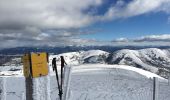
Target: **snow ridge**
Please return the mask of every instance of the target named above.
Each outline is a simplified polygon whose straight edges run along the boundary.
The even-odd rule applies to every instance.
[[[64,56],[65,60],[68,64],[73,66],[77,65],[86,64],[108,64],[115,65],[113,64],[123,65],[127,65],[143,69],[157,74],[163,77],[168,78],[170,71],[170,49],[166,49],[150,48],[146,48],[148,49],[132,50],[126,49],[115,51],[117,52],[112,52],[110,53],[105,51],[99,50],[92,50],[84,51],[72,52],[64,53],[56,55],[50,55],[49,60],[50,60],[49,64],[51,67],[51,62],[52,58],[56,57],[57,61],[57,65],[60,66],[60,56]],[[20,69],[22,69],[22,65],[18,66],[17,64],[17,67],[13,65],[9,65],[9,66],[2,67],[1,70],[0,75],[17,75],[21,73]],[[18,59],[14,59],[17,60],[18,63]],[[14,63],[14,60],[13,61]]]

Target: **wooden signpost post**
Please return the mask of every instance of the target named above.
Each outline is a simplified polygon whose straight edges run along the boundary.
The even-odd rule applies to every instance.
[[[23,70],[25,78],[26,88],[26,100],[33,100],[33,98],[34,88],[33,90],[34,84],[33,79],[35,79],[39,77],[48,75],[48,54],[44,52],[40,53],[29,53],[24,55],[22,61],[23,59]]]

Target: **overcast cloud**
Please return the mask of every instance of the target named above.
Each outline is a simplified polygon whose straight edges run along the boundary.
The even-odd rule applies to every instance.
[[[91,12],[83,12],[92,7],[97,9],[99,7],[103,5],[105,0],[0,0],[0,42],[1,48],[20,46],[40,46],[47,45],[51,46],[62,45],[85,45],[90,42],[95,44],[99,40],[81,39],[78,35],[84,34],[88,34],[97,33],[96,29],[88,30],[84,30],[83,28],[92,24],[103,21],[106,21],[130,17],[148,13],[155,13],[161,11],[165,13],[170,13],[169,8],[170,10],[170,0],[133,0],[128,4],[123,1],[125,0],[118,0],[117,3],[110,7],[108,9],[103,15],[99,15]],[[138,41],[136,42],[145,40],[152,41],[147,37],[135,41]]]

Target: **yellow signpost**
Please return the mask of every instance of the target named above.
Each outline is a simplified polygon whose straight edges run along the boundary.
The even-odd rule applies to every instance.
[[[23,69],[24,75],[25,77],[29,77],[30,73],[30,67],[29,54],[25,54],[23,57],[23,67],[24,65]]]
[[[40,53],[33,53],[25,54],[23,57],[23,63],[24,67],[23,68],[24,76],[27,77],[32,76],[34,78],[42,76],[48,75],[48,54],[44,52]]]

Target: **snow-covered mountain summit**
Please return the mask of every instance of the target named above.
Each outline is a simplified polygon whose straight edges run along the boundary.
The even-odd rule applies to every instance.
[[[162,76],[166,77],[169,71],[170,67],[170,58],[169,54],[170,54],[169,50],[163,50],[155,48],[148,48],[150,49],[133,50],[126,49],[122,50],[120,50],[109,55],[108,60],[107,58],[107,63],[112,64],[119,64],[128,65],[140,68],[151,71],[151,72],[156,73]]]
[[[60,65],[60,56],[64,56],[66,62],[70,65],[75,66],[73,65],[90,64],[99,64],[97,63],[104,64],[109,64],[113,65],[114,64],[123,65],[127,65],[143,69],[157,74],[166,78],[167,78],[169,73],[170,73],[170,50],[168,49],[161,49],[153,48],[149,48],[147,49],[133,50],[125,49],[119,50],[115,52],[111,52],[111,53],[105,51],[99,50],[95,50],[81,51],[64,53],[56,55],[50,55],[49,60],[50,60],[49,65],[51,65],[51,62],[52,58],[56,57],[57,59],[57,64]],[[11,70],[11,67],[13,69],[14,65],[9,65],[8,64],[8,68],[7,68],[3,66],[1,69],[1,71],[3,71],[2,69],[7,70]],[[18,63],[17,64],[18,67],[16,68],[18,71],[18,68],[23,68],[21,67],[22,63],[19,67]],[[6,63],[9,64],[11,63]],[[13,59],[12,61],[14,61]]]
[[[50,59],[51,62],[52,58],[56,57],[57,59],[57,63],[60,64],[60,56],[64,56],[66,62],[71,65],[76,65],[88,63],[94,63],[92,64],[97,63],[105,63],[106,58],[108,57],[109,53],[101,50],[91,50],[87,51],[83,51],[75,52],[64,53],[57,55],[51,55],[49,59]]]
[[[165,77],[167,77],[167,75],[170,71],[170,50],[167,49],[163,50],[155,48],[147,48],[149,49],[132,50],[126,49],[115,51],[117,52],[110,53],[100,50],[94,50],[84,51],[65,53],[57,55],[50,56],[50,60],[51,59],[54,57],[58,58],[58,64],[60,63],[59,56],[64,56],[67,62],[71,65],[87,64],[91,63],[96,64],[96,63],[107,64],[112,64],[127,65],[132,66],[146,70],[147,70],[162,76]]]

